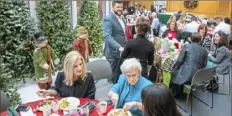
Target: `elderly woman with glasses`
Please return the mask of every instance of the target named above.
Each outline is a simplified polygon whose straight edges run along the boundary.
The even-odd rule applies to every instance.
[[[141,76],[141,74],[142,68],[140,62],[134,58],[129,58],[131,59],[126,59],[122,64],[120,68],[123,74],[121,74],[117,83],[113,86],[108,94],[109,97],[113,103],[117,108],[123,108],[127,110],[130,110],[133,115],[133,116],[136,115],[140,116],[142,115],[141,108],[142,110],[141,101],[141,92],[143,88],[147,86],[152,84],[152,82]]]

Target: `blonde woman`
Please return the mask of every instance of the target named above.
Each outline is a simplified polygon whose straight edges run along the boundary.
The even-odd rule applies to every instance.
[[[54,96],[69,97],[88,98],[94,99],[96,90],[94,80],[92,74],[86,72],[86,67],[84,58],[76,51],[70,51],[66,56],[64,62],[64,71],[58,73],[56,78],[55,85],[52,89],[46,90],[40,90],[39,89],[38,94],[44,97],[49,96]]]

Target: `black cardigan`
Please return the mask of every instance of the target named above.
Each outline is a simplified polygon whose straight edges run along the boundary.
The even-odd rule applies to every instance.
[[[69,86],[64,83],[65,77],[66,79],[64,72],[59,72],[57,75],[55,83],[55,87],[53,87],[61,97],[70,97],[85,98],[89,98],[94,99],[95,97],[95,92],[96,90],[94,81],[93,77],[91,73],[87,73],[87,77],[82,81],[83,80],[78,80],[74,81],[72,86]]]
[[[147,75],[147,65],[152,65],[154,60],[154,47],[153,43],[144,37],[143,37],[139,35],[137,35],[137,37],[135,39],[131,40],[128,41],[121,55],[122,60],[123,59],[130,58],[135,58],[139,59],[139,60],[141,64],[143,69],[142,70],[142,76],[146,77]]]

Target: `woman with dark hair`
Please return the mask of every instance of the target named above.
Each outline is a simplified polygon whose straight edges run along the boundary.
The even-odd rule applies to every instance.
[[[169,88],[162,84],[156,83],[157,84],[150,85],[146,87],[143,89],[141,94],[142,102],[143,106],[144,114],[143,116],[182,116],[182,114],[178,111],[175,100]]]
[[[151,5],[150,8],[151,13],[152,12],[156,12],[156,9],[154,5]]]
[[[225,17],[224,20],[225,23],[229,25],[230,25],[231,22],[229,17]]]
[[[222,75],[230,73],[229,72],[229,68],[230,70],[229,66],[231,62],[231,58],[230,53],[228,47],[228,42],[227,37],[225,33],[221,31],[219,31],[215,33],[214,37],[216,48],[216,49],[213,54],[208,53],[209,60],[216,65],[217,65],[216,72],[218,74]]]
[[[200,33],[201,37],[201,39],[199,43],[202,47],[207,48],[205,49],[209,51],[211,47],[211,43],[212,45],[211,40],[211,39],[207,34],[207,25],[203,24],[200,24],[198,28],[198,32]]]
[[[174,66],[174,70],[172,74],[172,83],[175,85],[173,86],[177,85],[176,93],[177,93],[176,97],[182,97],[180,96],[183,91],[181,90],[183,89],[182,86],[183,84],[191,82],[193,76],[198,70],[203,68],[206,66],[207,62],[207,57],[208,53],[207,50],[198,44],[201,38],[201,35],[197,32],[193,33],[192,33],[190,41],[191,41],[191,44],[187,44],[183,47],[177,60]]]
[[[171,41],[174,37],[175,38],[179,41],[182,39],[181,34],[181,33],[178,29],[178,27],[176,21],[170,21],[170,24],[169,22],[167,26],[168,28],[168,29],[164,31],[163,35],[162,36],[163,38],[168,37]]]
[[[151,28],[149,20],[142,17],[143,18],[139,18],[136,22],[135,29],[137,35],[135,39],[131,40],[128,41],[121,55],[122,60],[123,59],[130,58],[135,58],[139,59],[140,62],[142,66],[142,76],[146,77],[147,79],[148,75],[148,70],[149,72],[148,65],[152,66],[154,59],[154,46],[152,42],[147,39],[147,35],[149,32]]]

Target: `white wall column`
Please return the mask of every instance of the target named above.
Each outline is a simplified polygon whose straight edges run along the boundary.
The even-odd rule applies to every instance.
[[[76,1],[72,1],[71,6],[71,10],[72,14],[71,12],[72,16],[72,28],[75,29],[77,25],[77,5]]]
[[[35,21],[36,24],[38,21],[36,14],[36,9],[35,11],[36,7],[36,1],[29,1],[29,5],[30,13],[31,18]]]
[[[105,16],[107,16],[110,11],[111,13],[112,9],[112,1],[106,1],[106,7],[105,14],[106,12]]]

